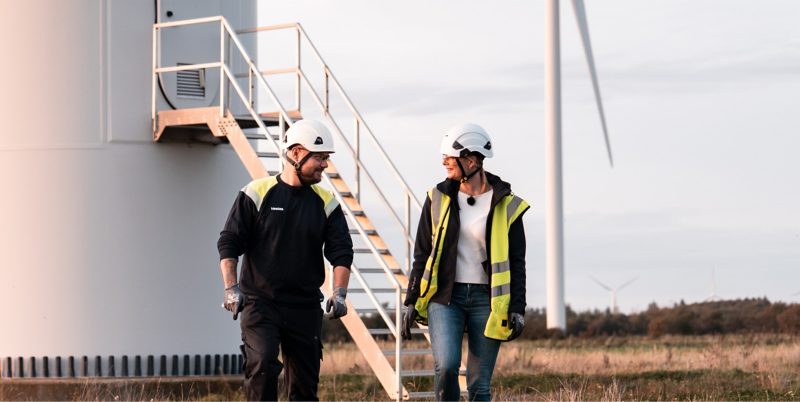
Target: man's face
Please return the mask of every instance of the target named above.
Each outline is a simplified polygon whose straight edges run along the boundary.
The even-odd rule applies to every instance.
[[[312,153],[311,157],[304,163],[301,169],[301,177],[304,183],[313,184],[319,183],[322,179],[322,173],[328,166],[329,152],[318,152],[316,153]],[[296,161],[302,160],[310,152],[303,148],[298,147],[293,149],[293,156]]]

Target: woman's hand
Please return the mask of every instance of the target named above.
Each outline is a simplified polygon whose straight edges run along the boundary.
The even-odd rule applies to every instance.
[[[508,328],[512,330],[512,332],[508,339],[510,341],[516,339],[521,333],[524,328],[524,318],[521,314],[515,313],[509,313]]]

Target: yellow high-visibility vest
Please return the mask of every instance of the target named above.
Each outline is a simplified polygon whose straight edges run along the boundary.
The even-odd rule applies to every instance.
[[[485,328],[484,335],[488,338],[506,341],[511,334],[511,330],[507,328],[508,310],[510,303],[511,277],[509,257],[509,242],[508,235],[510,227],[515,221],[529,206],[523,199],[510,194],[501,199],[494,208],[490,233],[491,289],[491,313]],[[428,193],[431,203],[432,251],[427,261],[420,284],[420,295],[414,306],[418,313],[417,321],[421,324],[428,325],[428,304],[438,288],[438,271],[441,261],[442,251],[450,216],[451,198],[434,187]]]

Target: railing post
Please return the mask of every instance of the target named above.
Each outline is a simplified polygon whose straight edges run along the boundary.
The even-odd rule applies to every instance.
[[[253,91],[252,72],[253,68],[252,63],[252,61],[248,61],[248,75],[249,89],[248,100],[250,108],[252,108],[254,104],[253,99]]]
[[[153,49],[152,57],[153,55],[152,64],[152,92],[151,99],[152,103],[151,108],[151,117],[153,121],[153,134],[155,138],[157,128],[156,115],[156,87],[157,75],[156,71],[157,67],[157,42],[156,37],[158,28],[154,26],[153,31],[152,43]]]
[[[410,237],[410,196],[408,192],[406,192],[405,201],[405,226],[406,238]],[[407,276],[410,272],[411,257],[413,253],[412,246],[408,241],[404,239],[405,245],[405,265],[406,271],[405,273]]]
[[[279,138],[278,145],[279,149],[278,151],[280,156],[279,161],[279,171],[282,172],[285,167],[285,154],[282,149],[282,143],[283,145],[286,129],[285,120],[282,113],[279,113]],[[269,136],[271,135],[268,131],[265,135]]]
[[[360,140],[359,121],[357,117],[355,117],[355,123],[354,125],[355,131],[354,150],[356,162],[355,163],[355,177],[354,196],[357,202],[361,203],[360,196],[360,168],[359,164],[360,160]]]
[[[295,108],[299,113],[300,111],[301,81],[300,73],[301,55],[301,35],[299,27],[296,27],[296,80],[295,85],[296,99]]]
[[[231,52],[231,48],[230,43],[231,39],[229,34],[226,36],[226,48],[227,52],[226,61],[222,64],[231,63],[231,70],[233,67]],[[231,80],[227,80],[226,93],[231,93]],[[231,96],[230,95],[226,101],[226,109],[230,107]],[[224,24],[223,27],[224,29]]]
[[[396,349],[395,353],[396,359],[395,369],[396,373],[396,378],[397,400],[398,402],[403,400],[402,368],[402,357],[401,353],[402,349],[402,336],[400,336],[402,325],[402,292],[402,288],[396,288],[396,315],[395,324],[396,332],[395,336],[396,342]]]
[[[220,99],[219,101],[220,105],[220,117],[225,117],[225,105],[224,100],[225,90],[224,92],[225,76],[224,70],[221,65],[220,70],[220,87],[219,85]],[[220,19],[220,64],[224,66],[225,60],[225,31],[224,22]]]

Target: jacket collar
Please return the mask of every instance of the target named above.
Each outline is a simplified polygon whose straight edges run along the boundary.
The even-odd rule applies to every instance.
[[[493,208],[504,197],[511,194],[511,187],[509,183],[505,182],[498,176],[494,175],[487,171],[485,173],[487,178],[488,184],[492,187],[493,191],[491,206]],[[443,193],[447,195],[452,199],[456,199],[460,184],[459,180],[447,179],[437,185],[436,188]]]

